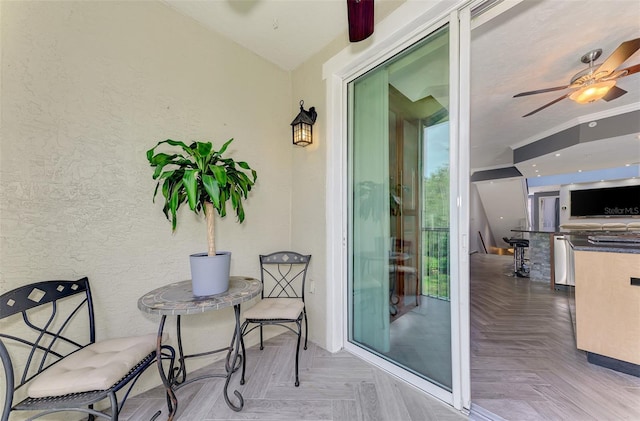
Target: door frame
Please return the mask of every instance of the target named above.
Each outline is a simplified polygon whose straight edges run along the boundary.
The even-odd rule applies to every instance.
[[[532,218],[534,224],[533,229],[539,231],[541,230],[540,223],[540,199],[545,198],[554,197],[559,199],[560,195],[560,191],[558,190],[551,191],[539,192],[533,194],[532,203],[532,207],[531,205],[533,215],[531,215],[531,220]],[[559,229],[559,209],[554,216],[554,220],[556,224],[555,230]]]
[[[327,348],[333,352],[344,349],[404,380],[460,410],[470,410],[470,405],[469,250],[469,135],[470,55],[471,7],[483,1],[461,1],[454,2],[406,2],[376,27],[376,34],[366,49],[346,48],[323,64],[323,78],[326,84],[327,111],[327,176],[326,180],[327,232],[327,277],[333,281],[327,283]],[[450,37],[450,122],[451,202],[451,259],[457,263],[451,266],[451,278],[459,280],[451,284],[452,388],[451,393],[403,369],[348,342],[347,284],[348,270],[347,254],[348,216],[346,211],[348,202],[347,169],[347,83],[406,48],[414,44],[448,22]]]

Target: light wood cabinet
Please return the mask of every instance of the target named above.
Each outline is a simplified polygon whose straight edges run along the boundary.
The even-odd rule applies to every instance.
[[[640,278],[640,254],[586,251],[575,250],[574,254],[575,274],[576,331],[577,347],[582,350],[636,364],[640,364],[640,286],[631,285],[631,277]]]

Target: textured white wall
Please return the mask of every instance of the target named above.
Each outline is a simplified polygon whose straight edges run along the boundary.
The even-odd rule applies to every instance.
[[[315,107],[318,116],[313,129],[314,143],[306,147],[295,147],[293,153],[292,171],[293,175],[292,190],[292,248],[305,254],[312,254],[312,261],[307,280],[306,303],[308,315],[310,338],[322,346],[326,346],[326,300],[327,282],[334,282],[326,278],[326,211],[325,196],[326,158],[326,139],[324,129],[327,115],[324,94],[324,84],[321,78],[321,70],[322,54],[317,54],[295,70],[292,76],[293,86],[292,117],[299,113],[299,101],[304,99],[304,109]]]
[[[258,182],[245,206],[247,217],[243,225],[235,224],[233,215],[216,223],[218,250],[232,250],[232,274],[258,275],[257,254],[291,247],[291,151],[289,123],[292,119],[290,75],[234,43],[216,35],[159,2],[0,2],[2,54],[2,134],[0,148],[0,285],[1,291],[43,279],[70,279],[87,275],[92,283],[96,305],[98,338],[155,331],[159,319],[142,314],[136,307],[137,299],[152,288],[189,277],[188,254],[206,250],[206,223],[183,209],[174,235],[161,210],[161,203],[151,203],[154,185],[145,152],[161,139],[212,140],[218,146],[231,137],[236,138],[230,150],[234,158],[248,161],[259,173]],[[187,318],[185,334],[191,349],[226,346],[232,327],[232,310]],[[148,374],[140,389],[157,382],[157,373]]]

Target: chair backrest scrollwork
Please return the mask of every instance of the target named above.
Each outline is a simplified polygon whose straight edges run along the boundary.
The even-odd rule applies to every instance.
[[[10,319],[9,328],[0,332],[0,358],[5,376],[6,399],[4,406],[3,418],[7,417],[13,401],[14,393],[41,372],[67,355],[95,342],[95,334],[94,311],[88,279],[85,277],[75,281],[59,280],[38,282],[20,287],[0,295],[0,319],[4,322]],[[10,350],[20,348],[20,354],[24,355],[25,345],[28,350],[25,361],[12,361]],[[19,372],[14,371],[16,367],[21,367]]]
[[[304,294],[307,271],[311,257],[311,255],[303,255],[299,253],[290,251],[280,251],[265,255],[260,255],[261,276],[261,280],[263,284],[262,298],[301,298],[304,302]]]

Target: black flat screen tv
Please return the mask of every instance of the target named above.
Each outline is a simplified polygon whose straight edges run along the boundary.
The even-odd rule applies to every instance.
[[[575,190],[570,191],[570,213],[572,217],[629,217],[640,216],[640,185],[595,189]]]

